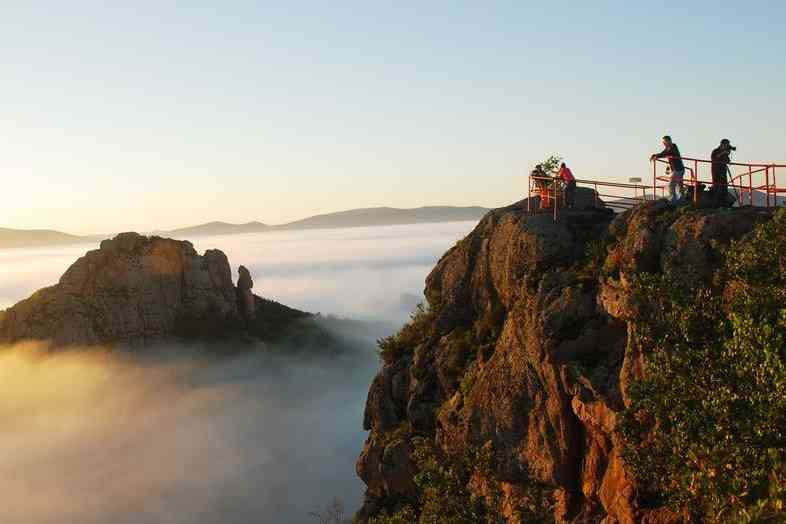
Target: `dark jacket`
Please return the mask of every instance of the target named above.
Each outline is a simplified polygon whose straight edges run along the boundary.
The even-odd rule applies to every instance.
[[[722,177],[725,181],[727,170],[727,166],[730,162],[730,148],[721,146],[712,151],[711,156],[713,178],[718,177]]]
[[[675,143],[671,143],[670,146],[666,147],[662,152],[655,155],[656,158],[668,158],[668,161],[671,167],[672,171],[684,171],[685,169],[684,165],[680,157],[681,157],[678,147]]]

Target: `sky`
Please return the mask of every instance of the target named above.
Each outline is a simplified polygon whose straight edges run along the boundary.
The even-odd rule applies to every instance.
[[[658,149],[661,135],[672,134],[684,155],[705,157],[723,136],[738,144],[737,161],[786,162],[786,106],[783,102],[786,4],[760,1],[659,3],[595,2],[578,6],[563,2],[244,2],[135,2],[121,7],[105,1],[0,2],[0,228],[53,228],[79,234],[174,228],[214,220],[281,223],[314,214],[368,206],[474,205],[501,206],[520,199],[526,192],[526,176],[533,164],[554,152],[564,156],[579,178],[619,180],[649,175],[648,155]]]

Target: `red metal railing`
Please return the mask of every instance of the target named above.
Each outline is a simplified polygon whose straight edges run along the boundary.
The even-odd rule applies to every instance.
[[[646,194],[650,187],[639,184],[610,182],[597,180],[576,179],[576,184],[585,187],[590,187],[594,189],[593,199],[595,207],[609,207],[615,209],[628,209],[644,201],[653,199]],[[564,204],[565,183],[560,177],[538,176],[530,175],[529,179],[527,204],[529,213],[536,211],[531,197],[535,196],[539,197],[538,210],[550,209],[553,213],[554,219],[558,219],[560,209]],[[614,194],[606,192],[615,189],[622,189],[623,194]]]
[[[773,164],[731,162],[727,164],[729,172],[727,187],[733,190],[738,206],[776,207],[779,203],[779,195],[786,194],[786,164]],[[652,185],[576,179],[577,185],[594,189],[594,197],[595,205],[621,210],[630,208],[644,201],[666,197],[671,176],[668,159],[656,159],[652,168]],[[539,176],[530,175],[528,186],[528,213],[536,211],[531,197],[536,196],[540,197],[536,208],[541,210],[550,209],[555,219],[559,217],[559,209],[564,205],[565,184],[559,177]],[[688,157],[681,157],[685,166],[683,185],[693,189],[693,199],[697,202],[701,192],[694,189],[699,186],[712,187],[712,161]]]
[[[786,164],[775,164],[731,162],[727,164],[729,173],[728,187],[735,191],[738,206],[747,205],[761,207],[773,207],[778,205],[778,195],[786,192],[786,181],[782,185],[778,185],[778,177],[786,178]],[[711,170],[713,161],[688,157],[681,157],[686,169],[684,185],[695,188],[698,184],[709,187],[713,184]],[[670,178],[667,159],[657,159],[653,164],[653,192],[661,191],[664,196]],[[699,191],[693,191],[694,200],[698,201]],[[666,183],[658,186],[658,182]],[[760,202],[756,197],[760,195]]]

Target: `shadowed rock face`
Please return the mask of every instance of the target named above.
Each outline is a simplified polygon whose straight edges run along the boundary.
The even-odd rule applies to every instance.
[[[122,343],[141,345],[173,337],[221,336],[237,330],[241,327],[253,329],[257,326],[247,324],[255,318],[257,302],[270,308],[272,303],[251,295],[252,280],[247,270],[241,272],[240,288],[234,286],[229,262],[222,251],[209,250],[200,256],[189,242],[124,233],[112,239],[103,241],[98,250],[91,251],[74,263],[61,278],[58,284],[41,290],[7,310],[0,317],[0,342],[14,342],[26,339],[50,340],[54,346]],[[290,316],[306,315],[280,306]]]
[[[694,272],[689,278],[709,278],[721,260],[720,249],[771,216],[766,210],[676,210],[662,202],[649,202],[616,217],[593,210],[565,210],[556,224],[548,214],[526,215],[526,201],[489,213],[469,235],[444,255],[427,279],[425,293],[432,311],[418,341],[386,358],[369,391],[363,426],[371,431],[357,464],[357,472],[367,485],[366,502],[358,514],[360,523],[416,493],[413,479],[417,469],[406,453],[422,437],[443,453],[457,455],[489,445],[494,452],[493,482],[498,482],[502,509],[520,507],[530,477],[554,486],[556,520],[563,522],[676,522],[680,517],[662,509],[646,508],[637,498],[636,487],[620,456],[621,444],[615,429],[618,413],[625,407],[628,384],[643,373],[641,350],[628,335],[635,329],[638,316],[627,284],[633,274],[648,271]],[[592,242],[603,242],[602,271],[588,270]],[[510,511],[509,522],[520,522]]]
[[[238,276],[237,295],[239,312],[246,320],[253,320],[256,315],[255,299],[251,290],[253,287],[253,282],[249,270],[245,267],[241,265],[238,270]]]

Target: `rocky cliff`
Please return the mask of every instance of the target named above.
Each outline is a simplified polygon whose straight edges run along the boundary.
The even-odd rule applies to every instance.
[[[124,233],[102,242],[99,249],[88,252],[71,266],[56,285],[41,290],[0,314],[0,342],[11,343],[26,339],[47,340],[56,346],[110,344],[142,345],[173,338],[224,337],[241,334],[267,339],[279,334],[288,324],[309,315],[253,295],[251,275],[246,268],[240,266],[238,287],[233,284],[231,268],[226,256],[219,250],[209,250],[200,256],[189,242]]]
[[[428,303],[399,334],[381,342],[382,367],[369,389],[363,425],[370,433],[357,463],[357,472],[367,486],[365,502],[356,519],[361,523],[422,502],[424,480],[443,483],[439,493],[464,493],[466,501],[482,499],[503,521],[616,522],[678,522],[681,516],[643,500],[621,456],[617,420],[628,402],[628,386],[644,372],[643,352],[632,336],[641,317],[629,285],[636,274],[669,272],[691,278],[710,278],[725,247],[773,215],[760,209],[704,210],[672,207],[663,202],[650,202],[617,216],[593,210],[566,210],[556,224],[548,214],[526,215],[526,201],[490,212],[472,232],[444,255],[427,279],[425,293]],[[459,478],[441,465],[456,457],[469,457],[467,479]],[[549,499],[547,516],[535,514],[540,499]],[[403,512],[402,522],[415,520],[415,514]],[[439,502],[447,516],[450,500]],[[424,447],[436,460],[424,460]]]

